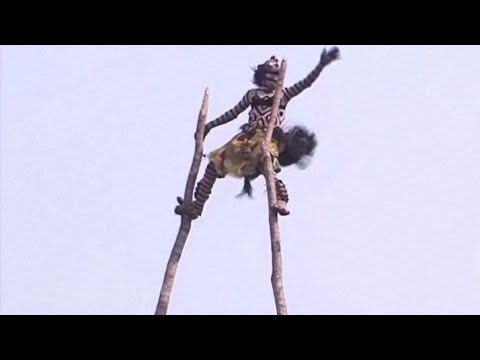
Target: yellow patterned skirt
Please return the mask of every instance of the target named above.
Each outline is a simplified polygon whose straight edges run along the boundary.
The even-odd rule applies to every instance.
[[[252,134],[239,133],[223,146],[211,152],[208,157],[215,165],[218,175],[222,177],[229,175],[233,177],[240,178],[257,174],[262,162],[262,151],[261,146],[266,134],[262,130],[258,130]],[[276,172],[280,172],[280,166],[278,162],[278,144],[276,140],[270,141],[270,150],[273,160],[273,167]]]

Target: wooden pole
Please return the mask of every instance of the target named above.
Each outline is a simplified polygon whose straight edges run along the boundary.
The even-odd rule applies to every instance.
[[[191,228],[192,219],[187,210],[181,213],[181,221],[178,233],[169,258],[167,265],[161,290],[155,313],[155,315],[166,315],[176,272],[187,238]],[[187,180],[184,194],[183,203],[184,208],[188,208],[192,204],[192,200],[195,184],[202,159],[205,127],[208,110],[209,98],[209,91],[208,87],[205,91],[201,108],[198,119],[195,140],[195,147],[193,159]]]
[[[268,145],[271,141],[274,127],[278,112],[280,103],[283,93],[283,84],[287,66],[286,60],[283,60],[281,66],[278,82],[276,86],[275,91],[270,121],[267,130],[265,139],[262,145],[263,155],[263,165],[264,175],[267,186],[269,213],[269,220],[272,256],[272,273],[271,280],[277,312],[277,315],[287,315],[287,308],[284,291],[282,274],[283,270],[281,250],[280,230],[277,212],[272,209],[277,202],[274,172],[272,163],[272,159]]]

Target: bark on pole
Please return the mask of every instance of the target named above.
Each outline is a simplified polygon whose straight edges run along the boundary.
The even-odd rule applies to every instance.
[[[155,315],[166,315],[176,272],[187,238],[191,228],[192,220],[187,211],[181,215],[181,221],[178,233],[169,258],[167,265],[161,290],[155,313]],[[204,134],[209,102],[209,91],[208,87],[205,91],[203,100],[199,114],[197,125],[195,141],[195,149],[193,159],[187,180],[183,200],[183,204],[187,207],[191,205],[195,185],[203,154]]]
[[[270,152],[268,144],[271,140],[275,123],[278,113],[280,103],[283,93],[283,84],[287,66],[286,60],[282,60],[279,80],[276,86],[275,91],[270,122],[267,129],[266,137],[262,145],[263,155],[263,162],[264,176],[266,181],[268,197],[269,219],[272,257],[272,273],[271,280],[276,307],[277,315],[287,315],[287,306],[284,293],[283,280],[283,270],[281,250],[280,228],[279,227],[278,214],[271,208],[277,201],[275,186],[274,173]]]

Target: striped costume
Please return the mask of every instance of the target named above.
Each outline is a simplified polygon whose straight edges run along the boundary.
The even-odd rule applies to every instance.
[[[190,215],[194,218],[201,215],[205,204],[211,194],[212,189],[217,179],[228,175],[236,177],[254,178],[259,175],[260,154],[260,147],[271,116],[275,86],[277,82],[280,68],[280,61],[273,55],[270,59],[256,68],[253,81],[257,87],[247,91],[240,101],[232,108],[216,119],[206,124],[205,131],[205,136],[215,127],[231,122],[250,107],[248,115],[248,122],[241,126],[241,132],[235,136],[223,146],[209,154],[209,161],[203,177],[198,183],[194,195],[193,210]],[[292,86],[283,88],[283,95],[280,102],[278,116],[275,122],[276,129],[280,129],[284,123],[286,108],[290,100],[301,93],[315,82],[324,68],[333,61],[339,59],[339,51],[336,47],[328,51],[323,49],[319,63],[306,77]],[[275,181],[278,203],[274,205],[274,209],[281,215],[288,215],[289,211],[285,208],[289,198],[285,184],[275,176]],[[277,161],[282,150],[282,144],[280,140],[273,138],[271,145],[272,156],[276,173],[281,171]],[[285,158],[292,154],[286,154]]]

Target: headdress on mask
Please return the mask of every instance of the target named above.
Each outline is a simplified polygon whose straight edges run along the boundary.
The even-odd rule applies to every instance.
[[[258,86],[264,85],[265,81],[269,81],[276,82],[278,81],[278,76],[280,72],[280,63],[279,59],[272,55],[268,60],[254,68],[254,74],[253,83]]]

